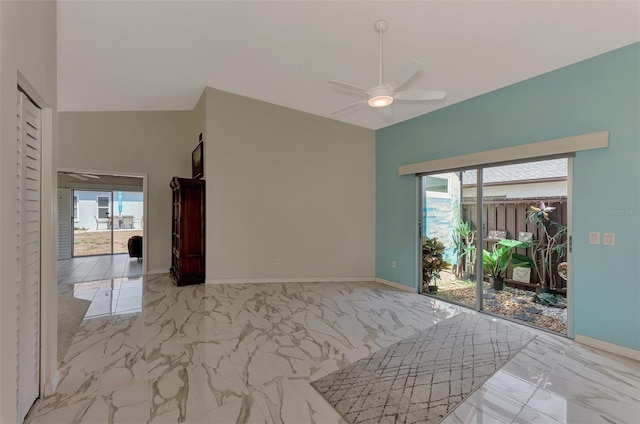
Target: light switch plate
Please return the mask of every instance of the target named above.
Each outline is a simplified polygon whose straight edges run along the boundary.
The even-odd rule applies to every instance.
[[[606,245],[612,246],[615,245],[615,233],[604,233],[603,236],[603,244]]]
[[[592,244],[600,244],[600,233],[598,232],[589,232],[589,243]]]

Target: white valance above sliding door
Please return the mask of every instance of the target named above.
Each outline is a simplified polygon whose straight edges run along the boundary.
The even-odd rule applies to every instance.
[[[608,147],[609,139],[609,131],[598,132],[526,144],[457,156],[400,166],[397,171],[399,175],[423,174],[456,169],[465,169],[473,167],[507,163],[536,158],[544,158],[567,155],[580,151],[604,148]]]

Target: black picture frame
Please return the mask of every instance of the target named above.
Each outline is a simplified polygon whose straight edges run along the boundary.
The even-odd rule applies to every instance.
[[[192,179],[200,179],[203,175],[203,143],[201,140],[192,153]]]

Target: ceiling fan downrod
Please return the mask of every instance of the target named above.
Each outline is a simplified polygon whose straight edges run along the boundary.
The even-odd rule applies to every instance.
[[[393,101],[393,91],[383,84],[383,34],[388,30],[388,22],[384,20],[379,20],[374,23],[374,29],[379,35],[379,84],[368,92],[369,96],[367,103],[374,108],[382,108],[390,105]]]
[[[374,27],[375,31],[379,34],[379,86],[383,86],[383,34],[387,31],[388,27],[388,22],[385,20],[379,20],[374,23]]]

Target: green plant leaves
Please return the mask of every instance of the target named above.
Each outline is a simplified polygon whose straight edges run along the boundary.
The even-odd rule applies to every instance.
[[[535,265],[533,260],[529,257],[525,255],[514,252],[512,255],[511,261],[514,267],[518,267],[533,268]]]
[[[440,271],[450,267],[450,263],[444,260],[445,245],[435,237],[431,238],[427,237],[422,237],[422,262],[423,278],[425,282],[437,281],[440,277]]]
[[[555,305],[558,301],[557,297],[553,294],[549,293],[539,293],[541,294],[537,294],[533,295],[533,301],[540,304],[548,306],[549,305]]]

